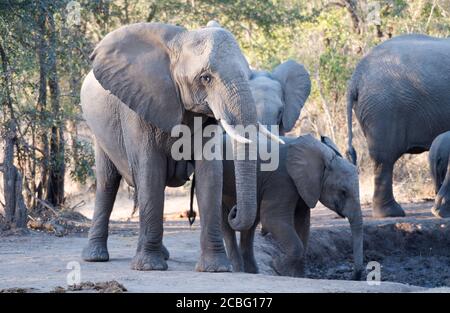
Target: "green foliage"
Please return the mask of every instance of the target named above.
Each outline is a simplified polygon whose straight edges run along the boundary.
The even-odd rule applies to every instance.
[[[311,74],[313,89],[302,115],[309,123],[302,123],[304,130],[329,134],[334,129],[338,145],[344,146],[346,135],[345,95],[347,82],[358,60],[374,46],[390,37],[405,33],[417,32],[442,37],[450,36],[450,2],[446,0],[370,0],[351,1],[357,4],[355,14],[359,21],[359,32],[355,30],[354,21],[343,0],[330,1],[326,0],[138,0],[77,0],[81,8],[79,25],[67,25],[67,0],[23,1],[0,1],[0,27],[1,43],[8,55],[12,82],[12,95],[16,114],[21,123],[19,129],[29,147],[36,144],[40,134],[54,125],[64,125],[65,132],[76,139],[66,142],[66,160],[70,160],[70,176],[80,183],[92,176],[93,152],[89,144],[79,139],[76,127],[67,128],[67,125],[77,125],[82,119],[79,103],[79,92],[83,78],[90,69],[89,55],[97,42],[110,31],[124,24],[147,21],[178,24],[190,29],[206,26],[207,22],[214,19],[234,34],[253,68],[270,70],[287,59],[292,58],[304,64]],[[39,62],[37,52],[39,33],[36,11],[43,7],[51,11],[55,19],[57,47],[56,52],[60,90],[61,110],[55,115],[48,106],[38,111],[37,104],[39,85]],[[21,159],[34,158],[40,162],[45,160],[44,155],[23,146],[19,152]],[[369,4],[379,9],[380,26],[371,22],[369,16]],[[356,132],[356,144],[359,152],[363,143],[362,134]],[[360,153],[362,162],[368,157]],[[330,112],[328,120],[323,112]],[[5,97],[2,89],[0,97]]]
[[[93,148],[91,143],[81,140],[76,140],[72,148],[66,152],[66,163],[70,165],[71,169],[70,172],[70,176],[72,180],[81,184],[85,184],[89,178],[95,178],[93,167],[95,163],[95,156]]]

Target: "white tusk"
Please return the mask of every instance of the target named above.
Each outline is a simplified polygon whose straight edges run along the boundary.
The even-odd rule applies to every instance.
[[[265,135],[270,139],[276,142],[283,144],[285,144],[285,142],[280,138],[271,132],[264,126],[258,122],[258,127],[260,132]]]
[[[248,139],[243,137],[237,133],[235,129],[223,119],[220,119],[220,122],[227,134],[233,139],[240,143],[247,144],[253,143],[252,142],[252,141]]]

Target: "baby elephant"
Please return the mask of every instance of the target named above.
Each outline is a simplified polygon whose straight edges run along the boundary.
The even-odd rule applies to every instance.
[[[429,153],[429,162],[432,178],[434,182],[436,196],[435,203],[432,209],[433,214],[438,217],[445,218],[450,217],[450,158],[449,160],[450,152],[450,131],[438,135],[432,143]]]
[[[330,138],[322,137],[322,143],[310,135],[306,135],[295,138],[284,137],[286,144],[279,146],[279,167],[274,171],[261,171],[259,166],[257,191],[258,211],[259,218],[250,230],[241,232],[240,243],[238,248],[235,233],[227,222],[228,212],[234,209],[236,202],[236,194],[232,161],[224,161],[224,176],[222,208],[223,214],[223,220],[222,225],[227,253],[232,262],[234,271],[243,271],[255,274],[258,270],[253,251],[253,244],[255,228],[260,219],[263,228],[270,232],[281,248],[282,254],[273,260],[273,267],[280,275],[289,276],[303,276],[305,252],[308,240],[310,224],[310,209],[315,207],[319,201],[342,217],[347,217],[350,223],[352,235],[354,263],[354,279],[360,279],[363,266],[363,223],[359,198],[359,187],[357,170],[355,166],[343,158]]]

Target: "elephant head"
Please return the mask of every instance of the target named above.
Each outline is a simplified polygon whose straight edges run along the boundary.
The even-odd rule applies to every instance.
[[[328,208],[334,211],[342,217],[347,217],[351,227],[354,259],[354,279],[360,279],[363,268],[363,222],[359,197],[359,188],[358,173],[356,167],[348,161],[342,158],[336,146],[329,138],[323,137],[321,142],[310,135],[306,135],[298,138],[289,144],[286,165],[289,174],[293,180],[300,195],[309,208],[314,208],[319,201]]]
[[[256,109],[249,85],[250,70],[248,64],[232,34],[225,29],[212,27],[189,31],[181,27],[156,23],[139,23],[122,27],[108,34],[98,45],[91,56],[94,74],[104,89],[108,90],[139,115],[142,119],[165,132],[170,132],[174,126],[181,123],[187,111],[215,118],[236,141],[235,155],[249,150],[248,140],[243,137],[244,133],[235,130],[234,125],[256,125]],[[237,230],[251,228],[256,216],[256,161],[250,160],[235,161],[237,198],[237,208],[230,218],[231,226]]]
[[[304,66],[292,60],[288,60],[275,68],[272,73],[256,71],[253,72],[250,81],[250,87],[255,101],[258,121],[266,125],[280,125],[280,134],[290,131],[294,127],[302,108],[310,93],[311,87],[310,77]]]

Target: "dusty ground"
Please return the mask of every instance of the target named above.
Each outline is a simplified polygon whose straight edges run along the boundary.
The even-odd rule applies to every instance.
[[[124,196],[120,198],[113,213],[109,246],[111,261],[106,263],[85,263],[80,258],[81,250],[87,239],[82,227],[77,228],[78,232],[61,237],[49,233],[33,231],[28,235],[4,235],[0,239],[0,289],[16,288],[20,291],[45,292],[67,290],[67,276],[72,270],[66,268],[70,261],[80,262],[81,280],[87,283],[82,291],[114,291],[118,289],[105,289],[97,288],[99,282],[116,281],[130,292],[339,292],[406,292],[423,291],[450,292],[450,271],[450,220],[438,220],[430,214],[431,201],[405,205],[408,214],[406,218],[377,220],[371,218],[369,208],[364,208],[365,224],[365,262],[378,261],[381,265],[381,286],[371,286],[366,282],[348,281],[351,273],[351,248],[350,233],[347,222],[321,206],[312,211],[312,228],[308,261],[307,278],[275,277],[270,265],[271,255],[278,252],[269,236],[263,237],[258,233],[256,240],[256,254],[261,274],[256,275],[237,273],[198,273],[193,271],[199,252],[199,224],[197,220],[191,228],[186,219],[180,219],[180,213],[187,209],[189,197],[173,192],[167,197],[164,242],[170,251],[169,270],[165,272],[139,272],[131,270],[129,265],[135,250],[137,239],[137,217],[130,219],[131,201]],[[88,204],[78,210],[91,218],[92,202],[87,200]],[[445,288],[427,289],[441,286]]]

